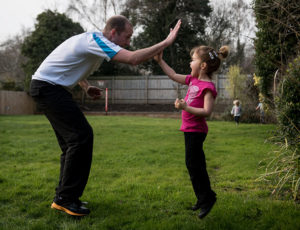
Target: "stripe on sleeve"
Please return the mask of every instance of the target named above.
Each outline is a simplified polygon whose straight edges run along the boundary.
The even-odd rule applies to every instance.
[[[111,58],[115,56],[117,52],[111,48],[104,42],[94,33],[93,32],[93,37],[96,42],[101,49]]]

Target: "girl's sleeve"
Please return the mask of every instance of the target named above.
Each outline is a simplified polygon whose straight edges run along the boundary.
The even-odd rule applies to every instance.
[[[212,85],[208,87],[204,90],[208,90],[211,91],[214,98],[218,97],[217,96],[217,92],[216,89],[214,85]]]
[[[217,96],[217,92],[215,87],[212,88],[213,97],[216,98]]]
[[[192,76],[191,75],[187,75],[185,79],[185,84],[188,85],[189,85],[192,78]]]

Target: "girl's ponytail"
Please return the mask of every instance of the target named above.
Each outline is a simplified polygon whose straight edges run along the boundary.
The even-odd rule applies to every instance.
[[[229,47],[227,46],[223,46],[219,49],[218,54],[218,58],[221,60],[223,60],[228,56],[229,52]]]
[[[218,55],[218,59],[219,57],[221,61],[225,59],[225,57],[226,59],[229,53],[229,46],[222,46],[219,50]]]

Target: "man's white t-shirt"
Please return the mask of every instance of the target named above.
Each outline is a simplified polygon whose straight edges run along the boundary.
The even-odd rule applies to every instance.
[[[80,81],[86,78],[100,67],[104,59],[110,61],[122,48],[106,39],[101,32],[87,32],[71,37],[65,41],[49,54],[47,58],[42,63],[32,77],[32,79],[45,81],[55,85],[61,85],[71,89]]]

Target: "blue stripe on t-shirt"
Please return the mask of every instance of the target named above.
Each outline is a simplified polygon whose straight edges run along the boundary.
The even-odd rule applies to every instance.
[[[117,52],[112,49],[104,42],[94,33],[93,32],[93,37],[96,42],[101,49],[111,58],[115,56]]]

